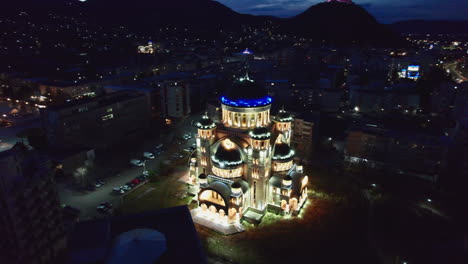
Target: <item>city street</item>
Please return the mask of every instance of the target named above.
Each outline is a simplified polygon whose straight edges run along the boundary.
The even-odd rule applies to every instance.
[[[106,184],[92,191],[81,191],[66,183],[62,183],[58,184],[60,203],[68,205],[80,209],[80,221],[91,219],[97,217],[103,216],[103,214],[97,212],[96,208],[100,202],[108,201],[112,203],[115,207],[119,206],[122,200],[122,195],[113,193],[113,188],[121,186],[132,180],[136,177],[142,175],[143,171],[143,167],[131,167],[109,177],[106,177]],[[165,151],[161,154],[157,156],[152,160],[148,159],[146,162],[146,170],[152,170],[157,169],[160,163],[166,160],[171,160],[171,156],[176,153],[182,153],[181,150],[190,146],[195,142],[195,129],[190,123],[200,117],[197,115],[193,118],[187,118],[178,122],[165,137],[159,141],[164,144]],[[179,145],[175,142],[175,137],[179,137],[187,133],[191,133],[192,138]],[[145,151],[150,151],[158,144],[155,142],[150,144]],[[185,153],[183,159],[187,159],[189,154]]]
[[[445,69],[449,70],[451,74],[453,74],[454,79],[458,82],[468,81],[468,78],[462,75],[456,68],[458,62],[451,62],[453,63],[449,63],[445,64]]]

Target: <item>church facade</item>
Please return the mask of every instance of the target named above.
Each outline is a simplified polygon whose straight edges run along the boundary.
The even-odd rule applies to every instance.
[[[294,152],[290,147],[293,119],[287,111],[280,110],[275,117],[270,114],[272,100],[263,89],[247,76],[235,82],[225,95],[221,97],[222,116],[220,123],[214,123],[212,119],[206,115],[195,124],[198,130],[196,151],[192,155],[189,162],[189,182],[195,191],[200,210],[224,223],[238,223],[249,209],[259,214],[264,214],[269,207],[282,214],[297,214],[307,199],[307,192],[308,176],[304,175],[302,166],[294,162]]]

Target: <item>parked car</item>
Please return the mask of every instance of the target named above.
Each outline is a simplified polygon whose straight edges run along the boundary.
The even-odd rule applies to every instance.
[[[99,188],[103,185],[98,182],[96,182],[95,185],[96,188]]]
[[[114,189],[113,187],[113,192],[117,194],[123,194],[125,193],[125,189],[124,191],[123,187],[115,187]]]
[[[96,210],[99,212],[104,213],[109,212],[112,208],[112,204],[108,202],[102,202],[97,206]]]
[[[128,185],[124,185],[120,187],[122,190],[126,191],[130,191],[131,189],[132,188]]]
[[[164,145],[162,144],[158,144],[157,146],[156,144],[156,149],[162,149]]]
[[[143,171],[142,175],[145,177],[149,176],[149,171],[145,170],[146,171]]]
[[[132,159],[131,161],[130,159],[130,164],[136,166],[140,167],[143,166],[143,162],[140,160],[136,159]]]
[[[146,181],[147,177],[142,175],[140,176],[138,176],[137,179],[141,182],[142,182]]]
[[[139,184],[140,183],[140,179],[139,181],[137,178],[134,179],[130,182],[133,183],[135,186]]]
[[[149,159],[153,159],[156,157],[150,152],[144,152],[143,155],[144,157]]]
[[[137,184],[135,184],[132,182],[128,182],[125,184],[131,188],[132,188]]]
[[[101,186],[106,184],[106,182],[105,181],[101,179],[97,179],[96,182],[97,184],[98,182]]]

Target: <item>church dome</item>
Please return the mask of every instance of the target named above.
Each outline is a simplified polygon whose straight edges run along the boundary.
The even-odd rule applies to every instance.
[[[266,89],[251,79],[247,76],[236,81],[230,86],[226,92],[221,98],[221,103],[229,106],[242,107],[256,107],[268,105],[272,103],[272,98],[268,94]]]
[[[278,143],[276,143],[273,156],[273,160],[284,160],[292,158],[294,156],[294,152],[287,144],[280,142]]]
[[[235,143],[228,139],[225,139],[219,143],[215,150],[214,156],[212,156],[212,160],[217,167],[221,168],[236,167],[242,164],[243,161],[242,158],[241,150]]]
[[[288,112],[284,110],[279,110],[278,114],[276,116],[276,121],[281,122],[289,122],[293,121],[293,119],[289,112]]]
[[[260,140],[264,140],[270,138],[271,134],[269,130],[267,128],[263,127],[258,127],[249,132],[250,137],[254,139]]]
[[[202,118],[195,123],[195,126],[200,129],[211,129],[216,127],[216,125],[211,118],[206,115],[205,114]]]

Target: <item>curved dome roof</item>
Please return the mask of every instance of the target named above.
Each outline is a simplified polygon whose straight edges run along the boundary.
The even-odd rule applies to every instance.
[[[243,161],[242,157],[241,150],[235,143],[228,139],[223,139],[218,145],[215,150],[215,155],[211,157],[216,166],[220,168],[231,167],[235,167],[240,165]]]
[[[272,98],[268,94],[267,90],[263,87],[254,81],[250,79],[247,76],[235,82],[230,86],[226,92],[221,98],[221,102],[226,105],[238,107],[256,107],[268,105],[272,103]]]
[[[206,115],[203,115],[201,119],[196,122],[198,123],[195,123],[195,126],[200,129],[211,129],[215,127],[216,127],[216,125],[211,118]]]
[[[224,202],[222,204],[218,204],[224,207],[228,207],[230,198],[232,192],[230,187],[227,184],[220,181],[216,181],[211,183],[206,187],[201,189],[199,195],[208,190],[209,190],[213,191],[217,193],[222,197]],[[201,198],[202,202],[205,199]]]
[[[276,143],[274,151],[273,158],[275,160],[283,160],[292,158],[294,154],[294,151],[286,144],[282,142],[278,142],[280,143]]]
[[[255,139],[266,139],[270,138],[271,134],[269,130],[265,127],[258,127],[249,132],[250,137],[254,138]]]
[[[283,110],[279,110],[278,114],[276,116],[276,120],[280,122],[289,122],[293,120],[293,119],[289,112],[286,111],[282,109]]]

